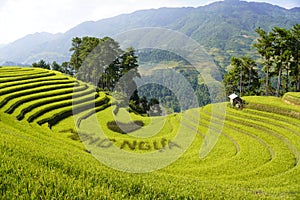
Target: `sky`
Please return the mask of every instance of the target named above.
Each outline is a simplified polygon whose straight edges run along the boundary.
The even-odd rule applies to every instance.
[[[0,0],[0,44],[6,44],[14,41],[28,34],[32,34],[38,32],[63,33],[81,23],[85,21],[94,21],[119,15],[119,14],[130,13],[137,10],[164,7],[199,7],[219,0]],[[286,8],[300,7],[300,0],[252,0],[259,2],[266,2]]]

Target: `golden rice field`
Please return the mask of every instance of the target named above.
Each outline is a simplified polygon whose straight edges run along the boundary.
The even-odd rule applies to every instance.
[[[245,110],[237,110],[224,103],[216,104],[161,117],[147,117],[130,113],[125,109],[120,109],[117,118],[113,114],[115,107],[113,98],[108,94],[96,91],[93,86],[57,72],[40,69],[13,67],[0,67],[0,199],[300,199],[300,93],[288,93],[283,98],[269,97],[242,97],[247,103]],[[159,162],[170,161],[162,155],[172,155],[183,153],[175,161],[165,166],[149,172],[139,173],[130,173],[136,168],[159,166]],[[206,141],[207,133],[215,134],[219,135],[213,149],[204,157],[199,156],[200,148]],[[135,125],[132,121],[140,121],[143,125],[132,129],[129,134],[120,134],[107,125],[118,121],[128,128]],[[152,162],[144,162],[139,156],[152,153],[159,156],[153,158]],[[214,114],[213,108],[226,106],[226,113]],[[183,151],[180,142],[191,138],[191,143]],[[123,154],[137,155],[137,159],[129,160]],[[110,148],[115,149],[101,154],[96,154]],[[176,138],[180,131],[181,138]],[[222,130],[217,129],[222,125]]]

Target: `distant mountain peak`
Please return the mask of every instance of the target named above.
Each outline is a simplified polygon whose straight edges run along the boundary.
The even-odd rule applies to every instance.
[[[224,0],[225,3],[230,4],[236,4],[240,3],[240,0]]]

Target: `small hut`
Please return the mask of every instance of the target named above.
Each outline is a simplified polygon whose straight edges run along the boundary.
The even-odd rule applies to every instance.
[[[243,109],[243,100],[236,94],[235,93],[231,94],[230,96],[228,96],[230,100],[231,105],[239,109]]]

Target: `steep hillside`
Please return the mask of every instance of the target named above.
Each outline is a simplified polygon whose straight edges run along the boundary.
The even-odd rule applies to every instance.
[[[244,97],[247,103],[245,110],[237,110],[224,103],[208,105],[204,107],[163,117],[148,118],[130,113],[131,120],[143,122],[144,126],[128,134],[120,134],[111,129],[108,122],[119,120],[124,124],[130,124],[127,111],[122,108],[114,118],[113,113],[115,106],[110,106],[113,98],[103,93],[94,91],[92,86],[55,72],[39,69],[12,67],[0,67],[0,161],[0,199],[87,199],[240,199],[299,199],[300,175],[299,159],[300,155],[300,107],[287,103],[283,99],[272,97]],[[196,131],[196,135],[192,137],[193,141],[184,154],[173,163],[161,169],[146,173],[138,174],[128,172],[143,163],[142,159],[135,163],[130,159],[120,157],[121,152],[139,155],[158,152],[160,156],[168,152],[172,155],[182,148],[175,143],[179,131],[187,138]],[[216,145],[206,157],[198,158],[201,146],[219,134]],[[104,140],[95,137],[98,133],[95,124],[95,118],[111,142],[111,146]],[[121,151],[111,150],[107,157],[97,157],[94,151],[112,148],[114,146]],[[163,160],[159,156],[147,164],[150,168]],[[226,106],[226,113],[214,114],[215,110]],[[113,169],[112,164],[116,168],[124,165],[127,160],[128,165],[120,171]],[[68,114],[73,102],[75,110],[74,114]],[[299,99],[299,93],[292,93],[288,95]],[[154,135],[144,135],[154,130],[158,131]],[[103,159],[113,161],[104,165]],[[221,124],[222,132],[217,132]],[[167,145],[162,142],[169,141]],[[214,137],[208,137],[211,133]]]
[[[130,14],[126,14],[107,19],[100,20],[95,22],[85,22],[60,35],[54,35],[50,37],[44,37],[48,39],[42,43],[31,43],[31,37],[26,37],[9,45],[4,48],[0,49],[0,64],[6,61],[12,61],[18,63],[31,63],[41,59],[45,59],[49,61],[57,60],[58,62],[67,61],[69,56],[69,50],[72,38],[77,36],[81,37],[86,35],[99,37],[110,36],[110,37],[128,30],[145,27],[161,27],[179,31],[191,37],[201,43],[220,64],[224,67],[228,64],[230,55],[241,55],[249,52],[251,44],[256,37],[255,29],[261,27],[267,31],[275,26],[279,26],[285,28],[291,28],[295,23],[299,23],[300,19],[300,10],[296,8],[289,10],[268,4],[242,1],[221,1],[197,8],[166,8],[138,11]],[[34,37],[39,38],[40,34],[35,34]]]
[[[8,67],[0,68],[0,95],[0,108],[3,112],[15,117],[18,121],[24,121],[30,123],[36,123],[39,125],[47,124],[49,128],[57,124],[62,120],[75,114],[79,114],[83,115],[95,109],[103,109],[110,105],[110,99],[103,93],[97,93],[94,87],[70,77],[65,76],[57,72],[47,70],[32,68]]]

